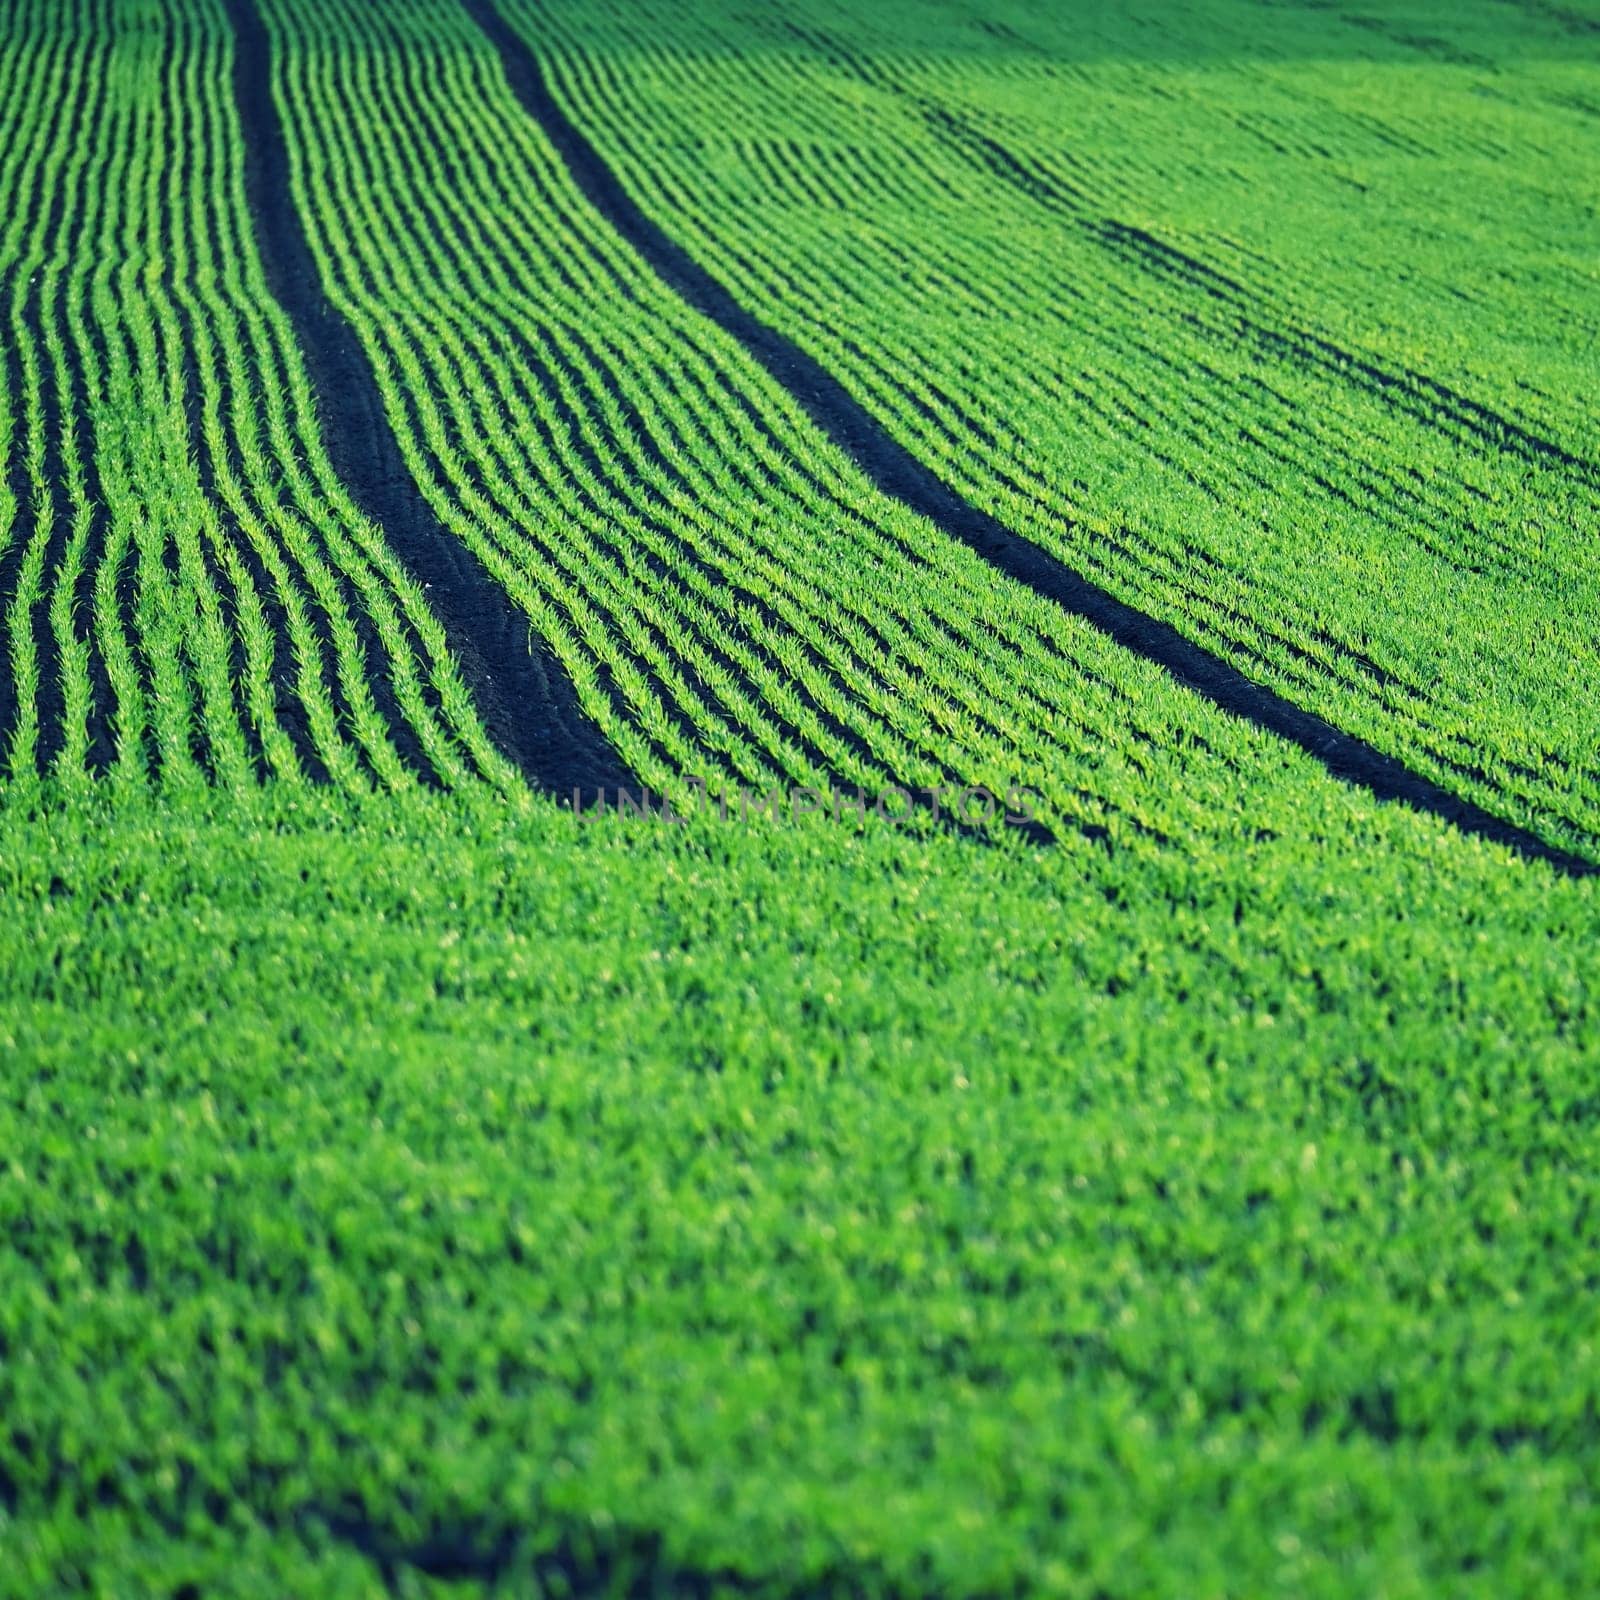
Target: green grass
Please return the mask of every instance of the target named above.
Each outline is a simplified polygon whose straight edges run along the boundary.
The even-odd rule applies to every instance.
[[[0,1204],[9,1245],[0,1286],[8,1592],[383,1593],[373,1552],[500,1578],[570,1566],[579,1592],[621,1587],[631,1571],[734,1574],[756,1590],[978,1593],[1572,1594],[1595,1559],[1594,1272],[1593,889],[1448,859],[1402,874],[1389,851],[1333,845],[1321,876],[1268,849],[1237,875],[1119,863],[1088,876],[1066,857],[815,826],[742,832],[588,823],[484,794],[356,802],[275,789],[252,800],[5,813],[0,1038],[14,1071],[0,1116]]]
[[[434,603],[332,465],[329,411],[258,256],[223,0],[17,0],[0,28],[0,1596],[630,1594],[1474,1597],[1581,1595],[1600,1563],[1598,878],[1578,880],[1335,780],[1312,756],[1221,710],[889,499],[728,334],[680,300],[582,196],[462,5],[259,0],[293,193],[326,295],[355,332],[409,470],[446,535],[474,553],[615,751],[690,822],[583,821],[526,785],[491,741]],[[1579,181],[1600,93],[1580,10],[1388,6],[1362,24],[1324,9],[1154,3],[1118,10],[504,0],[565,105],[651,214],[973,502],[1295,700],[1557,845],[1595,857],[1600,815],[1594,625],[1593,219]],[[1055,843],[932,821],[723,820],[692,805],[697,779],[719,788],[1029,785]]]

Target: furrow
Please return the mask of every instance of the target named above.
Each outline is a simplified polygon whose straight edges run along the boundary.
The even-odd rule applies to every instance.
[[[1011,577],[1090,622],[1125,647],[1157,664],[1222,708],[1298,746],[1339,778],[1366,788],[1382,799],[1397,800],[1571,873],[1589,874],[1594,864],[1477,805],[1261,685],[1155,616],[1145,615],[956,495],[937,475],[888,433],[820,362],[751,313],[684,249],[649,219],[550,92],[534,54],[488,0],[463,1],[500,53],[512,88],[596,209],[683,299],[729,334],[803,406],[816,425],[860,464],[880,490],[918,511]]]
[[[325,295],[294,196],[288,155],[274,95],[272,44],[251,0],[227,0],[235,35],[235,90],[246,143],[245,180],[269,287],[297,333],[316,393],[327,448],[342,482],[426,591],[463,664],[464,674],[491,733],[533,783],[553,793],[628,783],[628,773],[580,708],[572,686],[555,662],[524,649],[514,609],[484,572],[439,523],[408,471],[357,339]]]

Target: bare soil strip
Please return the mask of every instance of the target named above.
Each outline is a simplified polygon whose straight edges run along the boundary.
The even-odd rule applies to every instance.
[[[1574,877],[1600,875],[1600,865],[1551,845],[1534,833],[1478,806],[1254,681],[1168,624],[1133,608],[969,503],[888,433],[823,365],[742,306],[726,288],[642,211],[593,145],[556,102],[534,54],[488,0],[461,1],[499,52],[509,83],[528,114],[537,122],[592,205],[674,291],[728,333],[802,406],[816,425],[853,458],[879,490],[901,500],[988,560],[995,568],[1088,621],[1128,649],[1161,666],[1214,704],[1302,748],[1339,780],[1364,788],[1382,801],[1400,802]]]
[[[439,523],[404,462],[370,367],[351,328],[326,296],[291,189],[287,145],[272,93],[270,39],[252,0],[227,0],[235,35],[235,93],[246,145],[246,188],[268,285],[295,330],[319,407],[327,453],[360,510],[382,528],[388,542],[421,586],[441,623],[491,738],[535,787],[560,796],[639,785],[583,711],[568,675],[552,654],[535,649],[528,621],[470,552]]]

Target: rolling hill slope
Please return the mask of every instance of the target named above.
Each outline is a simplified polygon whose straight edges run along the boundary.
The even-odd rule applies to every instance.
[[[1021,5],[432,0],[15,0],[0,25],[0,1595],[562,1595],[1571,1596],[1595,1568],[1600,728],[1595,705],[1592,151],[1599,33],[1581,7],[1139,5],[1056,14]]]

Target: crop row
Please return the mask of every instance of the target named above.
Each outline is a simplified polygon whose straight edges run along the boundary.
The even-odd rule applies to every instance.
[[[39,1],[11,18],[2,87],[3,309],[8,367],[0,424],[8,470],[0,519],[0,591],[6,598],[3,771],[24,784],[46,775],[68,784],[100,771],[134,782],[252,784],[265,777],[329,779],[347,788],[510,774],[484,735],[437,621],[377,529],[357,511],[322,451],[311,392],[286,322],[265,291],[244,200],[240,135],[226,70],[230,40],[219,19],[178,4]]]
[[[544,58],[555,92],[647,211],[759,313],[840,374],[871,412],[965,496],[1124,598],[1243,665],[1254,677],[1461,792],[1580,846],[1600,829],[1600,694],[1589,665],[1600,578],[1588,530],[1600,515],[1600,471],[1494,386],[1474,390],[1348,343],[1349,315],[1326,320],[1295,279],[1150,214],[1176,181],[1144,180],[1182,141],[1098,143],[1083,157],[1049,123],[1048,107],[1129,93],[1122,67],[1059,66],[1068,46],[978,50],[958,19],[928,18],[952,36],[918,48],[887,40],[890,23],[822,5],[777,10],[609,4],[539,8],[509,0],[500,8]],[[1554,388],[1570,376],[1570,349],[1537,347]],[[1354,300],[1365,281],[1345,273],[1343,296]],[[1449,105],[1460,128],[1466,96]]]
[[[716,332],[667,293],[594,216],[509,95],[492,52],[455,5],[416,6],[394,13],[285,2],[266,7],[282,40],[281,98],[312,236],[338,306],[363,334],[416,475],[442,521],[477,550],[559,653],[595,719],[649,783],[668,786],[688,772],[728,786],[777,782],[927,785],[1017,781],[1017,763],[1051,757],[1039,775],[1058,811],[1097,826],[1140,825],[1148,783],[1131,759],[1126,674],[1108,648],[954,554],[918,519],[874,493],[795,419],[792,406]],[[1166,745],[1173,731],[1158,707],[1150,745]],[[1081,754],[1097,745],[1093,784]]]
[[[868,479],[727,332],[683,302],[589,204],[516,94],[470,7],[434,0],[383,11],[332,0],[79,0],[75,10],[25,9],[4,59],[7,350],[5,530],[0,562],[10,674],[5,752],[13,779],[105,771],[174,783],[324,777],[350,789],[513,776],[478,714],[436,606],[370,510],[372,495],[333,465],[351,397],[310,386],[317,315],[353,330],[370,387],[439,541],[469,552],[630,773],[658,793],[703,781],[725,791],[1029,788],[1056,836],[1151,848],[1266,837],[1371,812],[1307,763],[991,567]],[[997,409],[930,454],[966,494],[1049,546],[1021,489],[994,494],[1004,423]],[[286,285],[260,203],[260,106],[241,114],[247,72],[261,71],[312,284]],[[960,283],[1010,313],[1029,300],[1028,258],[1001,241],[995,256],[1015,271]],[[818,158],[804,178],[814,213],[851,177]],[[884,178],[903,206],[921,183],[909,162]],[[836,291],[822,272],[772,314]],[[882,359],[846,331],[844,372]],[[609,118],[629,98],[602,62]],[[925,121],[944,114],[917,88]],[[1315,701],[1309,668],[1292,685]]]
[[[461,6],[433,0],[382,13],[351,4],[272,0],[260,7],[272,45],[274,98],[290,152],[291,187],[331,301],[362,339],[407,463],[441,525],[476,553],[572,679],[584,708],[644,785],[669,794],[689,776],[730,792],[777,783],[863,788],[1028,784],[1040,793],[1055,833],[1157,847],[1174,839],[1250,835],[1287,798],[1297,812],[1325,803],[1312,769],[988,566],[873,485],[810,425],[792,398],[715,325],[671,292],[582,196],[540,127],[518,107],[496,52]]]

